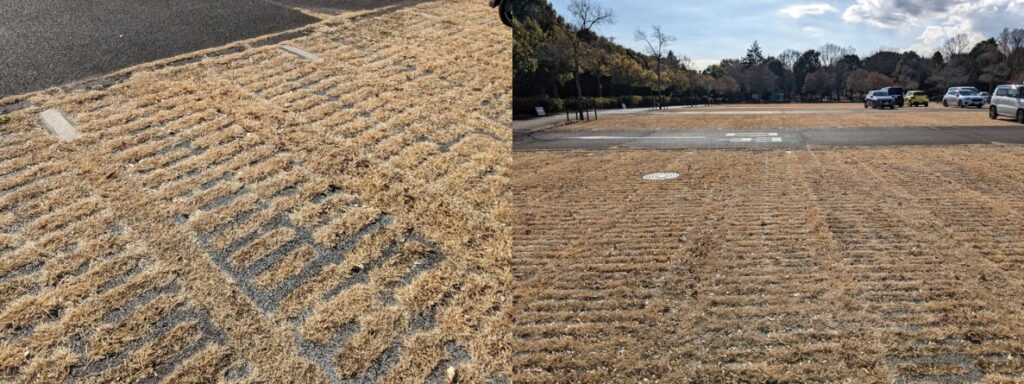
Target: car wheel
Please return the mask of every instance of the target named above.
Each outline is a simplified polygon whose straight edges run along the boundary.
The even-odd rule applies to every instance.
[[[1018,110],[1016,118],[1018,123],[1024,124],[1024,110]]]
[[[964,106],[962,101],[958,101],[957,104],[958,108],[963,108]]]
[[[929,105],[930,104],[926,103],[925,102],[924,107],[928,107]]]
[[[949,106],[947,101],[945,100],[943,100],[942,103],[943,107],[947,107],[948,108]]]
[[[982,105],[977,105],[976,108],[978,109],[980,109],[984,106]]]
[[[989,118],[995,120],[993,119],[997,119],[998,115],[996,107],[993,106],[989,108]]]
[[[500,4],[499,9],[500,18],[505,25],[512,27],[513,25],[512,0],[505,0]]]

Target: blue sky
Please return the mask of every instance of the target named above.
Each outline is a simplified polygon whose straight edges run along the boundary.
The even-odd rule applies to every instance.
[[[679,38],[670,48],[678,54],[688,56],[699,69],[723,59],[742,56],[753,41],[758,40],[766,54],[775,55],[787,48],[804,50],[831,43],[845,47],[852,46],[858,54],[865,55],[884,47],[901,50],[912,49],[922,54],[930,55],[950,36],[965,32],[975,41],[994,36],[1005,27],[1024,27],[1024,0],[856,0],[816,1],[742,0],[681,1],[659,0],[592,0],[602,6],[614,10],[615,24],[599,26],[598,32],[634,49],[642,47],[632,38],[637,27],[649,30],[651,25],[661,25],[666,32]],[[569,0],[550,0],[560,14],[566,17]]]

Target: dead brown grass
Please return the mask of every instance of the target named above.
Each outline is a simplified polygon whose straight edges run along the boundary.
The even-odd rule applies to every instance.
[[[770,104],[766,105],[734,105],[671,109],[624,115],[605,114],[593,121],[561,126],[552,130],[572,131],[643,130],[711,130],[773,129],[778,130],[804,128],[808,129],[885,127],[944,127],[1010,125],[1017,124],[1007,119],[992,120],[987,117],[987,110],[944,108],[939,105],[891,110],[864,109],[861,104]]]
[[[315,25],[308,34],[284,42],[321,55],[322,62],[305,62],[270,45],[223,52],[187,65],[133,68],[128,79],[99,90],[53,90],[17,97],[33,104],[11,114],[0,135],[0,381],[11,382],[445,382],[450,368],[464,382],[502,381],[510,376],[511,309],[509,169],[510,165],[511,33],[483,2],[459,1],[426,3],[371,17],[338,16]],[[60,143],[37,128],[37,112],[54,107],[71,117],[83,136],[73,143]]]
[[[516,154],[513,184],[516,206],[514,242],[515,310],[514,380],[518,382],[904,382],[1012,382],[1024,375],[1024,345],[1021,310],[1024,293],[1024,180],[1024,146],[963,146],[787,151],[674,151],[532,152]],[[643,182],[642,175],[658,171],[679,172],[679,180]]]

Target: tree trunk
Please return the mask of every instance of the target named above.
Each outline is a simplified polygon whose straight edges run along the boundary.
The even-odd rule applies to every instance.
[[[657,105],[657,109],[661,110],[663,102],[662,97],[662,91],[661,68],[661,61],[660,56],[657,61],[657,67],[656,69],[658,94]]]
[[[573,68],[574,80],[576,91],[576,100],[577,116],[579,120],[583,120],[582,97],[582,89],[579,77],[580,68],[578,48],[579,42],[577,41],[573,46],[573,62],[574,66]],[[577,35],[577,40],[580,38]]]
[[[577,115],[579,120],[583,120],[582,97],[582,89],[581,84],[579,78],[579,67],[577,63],[574,68],[574,79],[576,91],[576,99]]]

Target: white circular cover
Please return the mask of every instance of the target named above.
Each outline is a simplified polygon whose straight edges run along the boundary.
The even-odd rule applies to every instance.
[[[654,181],[661,180],[667,180],[674,179],[679,177],[678,173],[663,172],[654,173],[648,174],[643,177],[644,180],[650,180]]]

